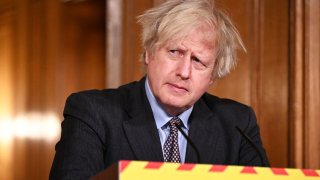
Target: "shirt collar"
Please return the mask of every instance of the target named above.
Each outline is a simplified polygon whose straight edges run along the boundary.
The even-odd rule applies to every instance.
[[[173,117],[169,115],[157,101],[152,92],[149,85],[148,78],[146,78],[145,85],[146,92],[148,100],[150,104],[155,119],[156,125],[158,129],[162,128],[165,124],[173,118]],[[193,106],[191,107],[182,113],[178,116],[181,120],[183,123],[184,127],[188,130],[189,130],[189,127],[188,120],[193,109]]]

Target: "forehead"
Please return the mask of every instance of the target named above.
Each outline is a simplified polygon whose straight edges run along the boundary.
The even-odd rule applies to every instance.
[[[180,48],[184,50],[188,50],[195,51],[201,53],[211,54],[215,54],[216,42],[216,35],[214,29],[210,28],[207,26],[200,26],[184,32],[180,34],[175,35],[167,41],[163,43],[162,42],[162,46],[173,46],[176,48]]]
[[[214,49],[216,42],[216,37],[214,29],[209,27],[210,26],[200,26],[196,28],[195,28],[188,33],[184,40],[187,40],[196,45],[199,45],[209,49]]]
[[[204,23],[195,27],[183,29],[179,32],[174,34],[168,35],[164,37],[159,37],[159,40],[157,44],[164,45],[171,45],[184,43],[188,43],[189,45],[193,45],[205,47],[210,49],[214,49],[216,44],[216,32],[214,27]]]

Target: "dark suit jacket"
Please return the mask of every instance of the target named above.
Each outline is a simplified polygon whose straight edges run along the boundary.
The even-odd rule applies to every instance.
[[[64,178],[77,179],[85,179],[98,173],[119,160],[132,160],[163,161],[163,158],[160,141],[153,114],[145,92],[145,77],[142,80],[125,85],[117,89],[87,91],[73,94],[68,98],[65,106],[64,115],[65,119],[62,123],[62,132],[60,141],[56,144],[56,153],[50,174],[50,179],[60,179]],[[221,99],[206,93],[195,104],[189,120],[190,125],[189,134],[190,138],[198,149],[201,158],[201,162],[197,162],[198,158],[194,149],[188,145],[185,159],[186,163],[198,163],[260,166],[267,165],[267,158],[262,146],[258,127],[254,113],[249,107],[231,100]],[[239,126],[252,140],[256,144],[263,155],[265,163],[259,158],[258,153],[254,149],[240,134],[234,127]]]

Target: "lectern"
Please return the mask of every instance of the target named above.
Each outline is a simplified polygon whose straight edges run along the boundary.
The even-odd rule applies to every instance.
[[[278,168],[255,167],[241,166],[210,165],[208,164],[190,164],[168,163],[158,162],[136,161],[119,161],[118,163],[113,165],[91,179],[98,180],[166,180],[170,179],[179,180],[204,180],[208,179],[221,180],[235,179],[240,180],[284,180],[288,179],[293,180],[313,180],[320,179],[320,170],[304,169]]]

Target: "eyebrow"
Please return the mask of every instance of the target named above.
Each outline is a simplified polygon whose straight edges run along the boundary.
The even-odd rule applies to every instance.
[[[170,43],[166,43],[165,47],[167,47],[169,49],[174,48],[172,49],[176,49],[180,51],[185,52],[189,50],[189,49],[184,46],[180,43],[172,42],[168,42]],[[191,51],[191,55],[199,59],[200,60],[211,61],[211,59],[206,54],[202,55],[200,55],[204,53],[194,52],[196,51]]]

